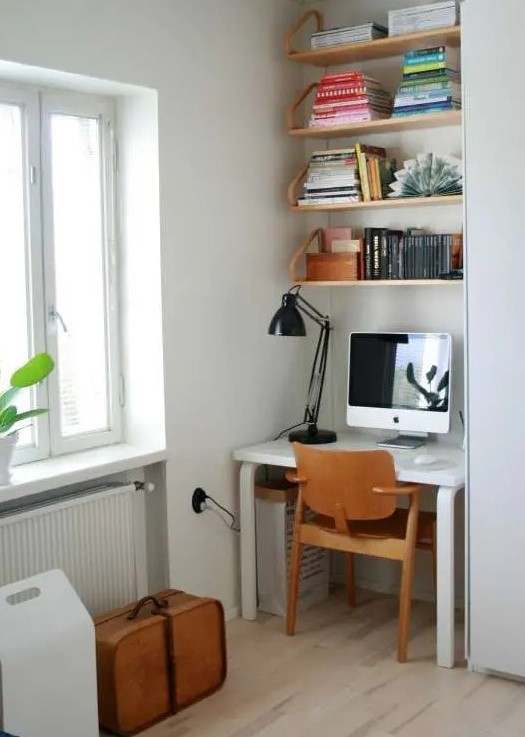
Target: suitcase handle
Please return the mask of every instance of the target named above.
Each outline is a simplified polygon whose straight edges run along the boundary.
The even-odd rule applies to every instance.
[[[137,603],[132,611],[127,617],[128,620],[132,620],[136,618],[143,607],[149,602],[153,602],[156,608],[166,608],[169,606],[169,602],[165,599],[158,599],[154,596],[146,596],[137,602]]]

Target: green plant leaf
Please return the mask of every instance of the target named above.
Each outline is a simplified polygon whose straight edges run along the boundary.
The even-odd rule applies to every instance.
[[[17,421],[17,410],[14,405],[10,405],[3,410],[0,414],[0,433],[3,433],[10,429],[13,424]]]
[[[54,362],[50,355],[46,353],[39,353],[33,357],[13,374],[10,381],[12,387],[22,388],[31,386],[40,382],[50,374],[54,367]]]
[[[39,408],[31,410],[18,414],[13,422],[19,423],[18,422],[44,414],[48,412],[48,408]]]
[[[9,418],[6,422],[2,424],[0,422],[0,432],[5,433],[9,430],[16,424],[27,419],[35,417],[45,413],[49,410],[43,408],[31,410],[18,414],[15,408],[15,414]]]
[[[19,387],[12,387],[1,394],[0,395],[0,412],[4,410],[10,403],[14,396],[20,391]]]

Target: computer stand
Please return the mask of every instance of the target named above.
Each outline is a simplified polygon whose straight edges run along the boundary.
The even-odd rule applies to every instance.
[[[395,448],[400,449],[414,449],[426,444],[429,438],[427,433],[417,433],[412,434],[399,434],[395,437],[378,440],[376,444],[381,447]]]

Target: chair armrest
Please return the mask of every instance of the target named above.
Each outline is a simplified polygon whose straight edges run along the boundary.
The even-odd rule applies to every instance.
[[[285,476],[286,480],[292,483],[298,483],[296,484],[306,483],[306,479],[302,478],[297,475],[297,469],[293,469],[285,472]]]
[[[421,490],[421,485],[414,483],[405,483],[397,486],[391,487],[373,487],[373,492],[384,495],[411,495],[417,493]]]

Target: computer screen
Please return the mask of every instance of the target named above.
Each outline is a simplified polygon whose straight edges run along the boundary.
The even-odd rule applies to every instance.
[[[396,430],[400,432],[431,433],[445,433],[449,430],[450,416],[451,336],[445,333],[353,332],[349,337],[347,424],[351,426]]]

